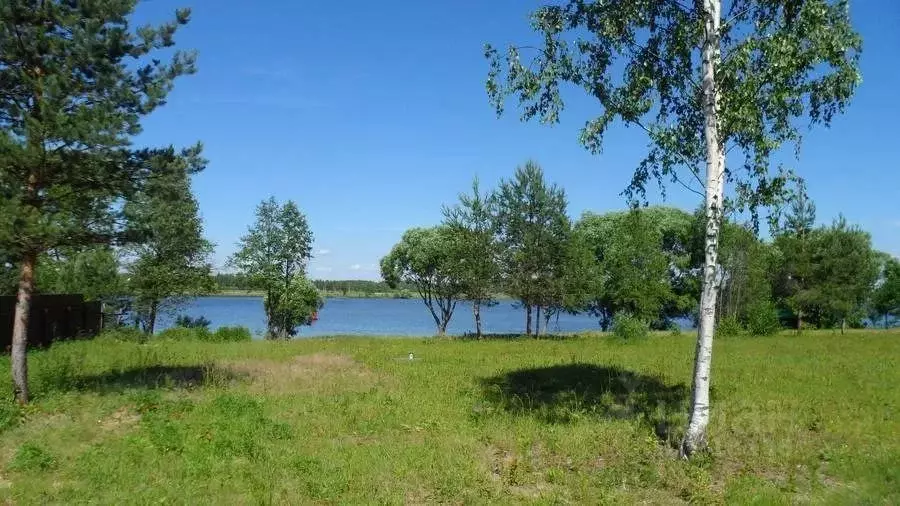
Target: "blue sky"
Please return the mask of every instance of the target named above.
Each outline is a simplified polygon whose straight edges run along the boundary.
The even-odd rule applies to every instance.
[[[645,151],[643,132],[618,126],[608,134],[602,156],[589,155],[578,143],[578,129],[598,108],[579,93],[570,94],[562,122],[552,127],[521,123],[513,107],[499,120],[485,98],[483,44],[530,41],[527,15],[539,2],[510,0],[304,2],[281,0],[254,3],[243,0],[147,0],[138,6],[137,23],[166,21],[177,6],[193,8],[192,22],[176,36],[179,47],[199,50],[199,72],[178,81],[167,105],[146,119],[139,144],[184,146],[202,140],[209,166],[194,182],[208,236],[217,246],[213,264],[220,268],[250,223],[257,203],[269,196],[295,200],[308,217],[317,241],[309,275],[316,278],[378,279],[377,263],[408,227],[436,224],[441,218],[440,204],[453,203],[476,175],[490,188],[529,158],[541,163],[549,179],[566,189],[573,218],[586,210],[603,211],[624,207],[620,194]],[[840,213],[872,233],[875,247],[900,256],[900,130],[896,126],[900,111],[900,71],[896,53],[900,46],[900,3],[893,0],[852,0],[852,17],[865,42],[862,60],[863,83],[846,114],[836,119],[831,129],[818,128],[806,133],[799,160],[787,159],[786,163],[807,179],[809,192],[817,205],[819,222],[829,222]],[[670,185],[667,203],[691,210],[699,204],[696,195]]]

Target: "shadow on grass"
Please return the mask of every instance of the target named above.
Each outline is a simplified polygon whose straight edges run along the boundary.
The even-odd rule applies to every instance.
[[[54,387],[59,390],[93,391],[103,393],[119,392],[132,389],[150,390],[155,389],[190,389],[210,385],[225,385],[240,376],[228,370],[209,365],[197,365],[195,366],[155,366],[137,367],[111,371],[95,375],[84,375],[67,378],[59,378]]]
[[[687,409],[689,390],[684,384],[668,385],[657,377],[640,374],[617,367],[610,367],[587,364],[568,364],[562,365],[516,370],[481,380],[483,398],[495,407],[512,414],[534,416],[548,423],[567,423],[588,417],[637,420],[650,426],[661,440],[674,444],[680,435],[672,433],[674,428],[681,426]]]

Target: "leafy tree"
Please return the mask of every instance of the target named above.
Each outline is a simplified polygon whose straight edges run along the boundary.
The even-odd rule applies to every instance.
[[[83,295],[86,300],[99,300],[107,303],[124,293],[124,287],[119,271],[119,262],[117,253],[109,246],[100,246],[69,253],[55,252],[42,258],[36,273],[36,291],[42,293],[75,293]]]
[[[269,338],[285,338],[295,335],[296,326],[310,324],[317,307],[297,303],[309,298],[308,287],[304,282],[308,263],[312,256],[313,237],[305,217],[292,200],[280,205],[273,197],[260,203],[256,210],[256,222],[240,240],[237,251],[229,260],[229,264],[236,268],[246,279],[249,287],[263,291]],[[307,314],[300,314],[297,309],[304,307],[308,310]]]
[[[0,249],[10,255],[19,270],[12,345],[12,366],[16,397],[21,403],[28,400],[26,352],[29,308],[35,285],[35,267],[41,254],[53,250],[122,240],[121,203],[153,172],[150,157],[180,157],[172,150],[133,149],[129,141],[140,132],[140,119],[164,103],[176,77],[194,71],[194,54],[165,50],[173,45],[176,29],[188,22],[189,10],[178,10],[173,21],[157,27],[146,26],[130,31],[128,19],[136,4],[135,0],[111,0],[96,2],[9,0],[0,3],[0,156]],[[189,156],[200,150],[196,147],[183,154]],[[167,53],[167,59],[152,53]]]
[[[402,283],[411,283],[433,317],[437,330],[437,334],[443,336],[451,319],[457,303],[465,294],[465,282],[457,276],[461,269],[455,263],[460,256],[455,250],[457,244],[451,230],[445,226],[428,228],[414,228],[406,231],[400,240],[380,262],[382,278],[393,288]]]
[[[163,175],[153,178],[126,206],[125,212],[134,234],[141,239],[126,249],[132,259],[127,267],[128,290],[133,299],[131,308],[136,324],[140,324],[144,332],[150,336],[154,333],[157,316],[160,312],[174,312],[184,304],[188,296],[209,293],[214,289],[208,258],[214,246],[203,237],[203,230],[198,204],[191,191],[189,175],[185,166],[175,166]]]
[[[544,309],[544,330],[546,331],[552,318],[562,313],[577,314],[590,309],[590,304],[595,294],[599,293],[602,280],[600,271],[601,267],[596,258],[590,244],[582,234],[573,231],[566,242],[564,253],[561,275],[551,280],[549,286],[552,290],[549,303]]]
[[[648,324],[659,319],[665,304],[674,298],[669,277],[669,262],[662,250],[662,235],[642,210],[633,210],[629,212],[609,216],[608,224],[613,225],[600,236],[595,229],[592,235],[594,247],[603,275],[603,286],[600,295],[594,302],[593,311],[600,318],[602,327],[608,328],[615,314],[628,314]],[[581,228],[596,226],[604,229],[595,217],[588,215],[582,219]]]
[[[816,250],[814,261],[815,296],[826,318],[834,323],[839,322],[843,334],[848,318],[860,312],[871,295],[877,275],[877,266],[875,254],[871,247],[870,234],[850,225],[841,217],[831,226],[817,233]]]
[[[264,299],[264,307],[266,312],[270,317],[270,329],[275,329],[273,334],[282,337],[292,337],[296,335],[298,326],[305,325],[311,325],[317,313],[324,306],[324,300],[316,287],[307,279],[303,276],[296,276],[291,280],[290,285],[280,288]]]
[[[548,185],[544,179],[543,170],[535,163],[530,161],[517,169],[513,179],[502,181],[495,193],[496,207],[496,230],[501,248],[499,257],[502,285],[506,293],[520,300],[526,311],[526,336],[532,333],[532,309],[552,305],[557,299],[554,284],[563,274],[566,247],[571,231],[571,224],[566,212],[567,203],[564,191],[555,185]],[[541,318],[537,315],[538,327]]]
[[[885,255],[881,267],[881,272],[879,281],[872,298],[872,304],[875,314],[882,318],[884,327],[888,329],[888,320],[890,316],[900,316],[900,262],[897,258]]]
[[[493,292],[499,274],[496,259],[498,248],[493,231],[493,203],[490,195],[481,193],[477,178],[472,182],[472,194],[460,194],[458,204],[451,208],[444,207],[444,222],[455,244],[453,250],[456,254],[454,261],[457,270],[454,276],[462,284],[465,298],[472,302],[476,333],[479,339],[482,335],[481,307],[495,304]]]
[[[623,212],[613,212],[600,215],[585,213],[575,227],[588,240],[598,261],[603,281],[597,290],[591,304],[591,310],[600,320],[601,328],[608,330],[616,313],[627,313],[659,328],[667,327],[671,319],[683,315],[696,305],[692,282],[690,242],[691,216],[674,208],[651,207]]]
[[[737,224],[727,219],[723,221],[719,250],[720,276],[719,297],[717,307],[717,318],[734,317],[746,325],[751,310],[760,311],[761,305],[772,299],[771,271],[773,264],[773,255],[771,246],[759,240],[752,228]]]
[[[707,231],[690,422],[681,449],[684,457],[705,446],[709,412],[709,386],[717,291],[719,227],[726,204],[724,190],[728,181],[736,190],[735,206],[748,207],[756,218],[756,207],[778,200],[785,178],[768,174],[771,155],[786,143],[799,143],[799,124],[826,123],[845,106],[859,81],[858,60],[862,42],[851,26],[846,0],[732,0],[723,13],[721,1],[570,0],[538,8],[531,21],[541,40],[532,59],[523,57],[524,48],[511,46],[504,57],[490,45],[485,50],[491,66],[486,90],[500,112],[507,96],[516,96],[523,109],[523,119],[539,118],[543,122],[555,123],[563,106],[560,90],[565,82],[580,87],[600,102],[600,116],[588,121],[581,133],[581,143],[594,152],[600,151],[606,129],[616,120],[642,128],[649,135],[649,152],[635,173],[627,195],[642,197],[649,180],[676,182],[704,196]],[[741,170],[726,169],[726,154],[731,161],[744,154]]]

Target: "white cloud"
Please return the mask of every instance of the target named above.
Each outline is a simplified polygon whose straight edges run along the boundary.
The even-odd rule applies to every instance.
[[[322,248],[324,249],[319,249],[316,253],[316,255],[321,256],[328,255],[331,251],[330,249],[326,249]]]
[[[361,265],[357,263],[350,266],[350,269],[353,270],[360,270],[362,266]]]
[[[318,267],[316,267],[315,270],[317,272],[330,272],[334,269],[332,267],[322,266]]]

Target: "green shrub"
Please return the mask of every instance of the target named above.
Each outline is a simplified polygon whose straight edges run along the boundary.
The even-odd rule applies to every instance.
[[[748,308],[746,318],[746,327],[750,334],[756,336],[765,336],[774,335],[782,329],[778,314],[777,309],[773,303],[769,301],[763,301],[752,305]]]
[[[252,334],[248,328],[241,326],[235,326],[229,327],[225,326],[218,329],[213,333],[204,327],[195,327],[191,328],[181,327],[173,327],[165,330],[156,336],[159,339],[163,339],[183,341],[226,342],[244,342],[252,340]]]
[[[731,316],[727,316],[720,319],[716,328],[716,337],[732,337],[737,336],[743,333],[744,329],[737,317]]]
[[[224,326],[217,329],[212,335],[212,340],[219,342],[235,342],[248,341],[252,340],[252,335],[249,329],[243,326],[231,326],[233,327]]]
[[[200,340],[207,341],[211,340],[209,330],[201,327],[195,328],[173,327],[163,331],[156,336],[159,339],[165,339],[182,341],[189,340]]]
[[[11,401],[2,401],[0,404],[0,434],[18,425],[23,417],[22,409],[18,404]]]
[[[681,328],[678,324],[674,322],[670,322],[668,330],[669,330],[671,336],[674,337],[678,337],[682,336],[683,333]]]
[[[647,322],[643,321],[637,317],[627,313],[622,312],[616,314],[613,319],[612,330],[613,334],[618,337],[625,340],[639,339],[645,337],[649,334],[649,326]]]
[[[109,330],[105,330],[100,336],[101,339],[106,339],[127,342],[143,342],[146,338],[146,334],[139,330],[133,327],[116,327]]]
[[[16,471],[42,471],[50,469],[54,467],[56,463],[55,458],[46,450],[42,447],[34,443],[29,442],[22,445],[15,454],[9,465],[9,469]]]
[[[211,323],[211,321],[202,316],[194,318],[187,315],[181,315],[176,318],[175,322],[175,326],[179,327],[190,328],[201,328],[208,329]]]

